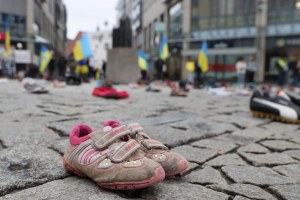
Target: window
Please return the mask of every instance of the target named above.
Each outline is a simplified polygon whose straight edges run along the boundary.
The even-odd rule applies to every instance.
[[[182,36],[182,29],[183,17],[183,13],[182,8],[183,10],[182,2],[178,2],[178,3],[171,7],[169,11],[169,36],[170,38],[174,38]]]

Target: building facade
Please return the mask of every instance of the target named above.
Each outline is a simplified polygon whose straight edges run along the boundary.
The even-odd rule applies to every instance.
[[[62,0],[0,0],[0,32],[4,32],[4,22],[8,17],[10,22],[11,42],[13,48],[29,49],[32,55],[39,55],[41,43],[45,45],[59,54],[65,55],[65,49],[67,30],[66,26],[67,16],[66,6],[64,4]],[[1,45],[5,41],[0,41]]]
[[[135,47],[144,49],[150,59],[158,55],[158,45],[161,32],[167,34],[170,52],[171,54],[168,62],[170,66],[184,77],[185,76],[183,67],[186,59],[189,56],[196,58],[198,55],[202,45],[202,41],[207,40],[208,48],[209,65],[213,75],[218,78],[227,78],[228,72],[234,73],[234,65],[238,57],[245,57],[245,59],[252,55],[263,56],[264,60],[263,64],[259,63],[260,73],[262,73],[262,80],[266,77],[271,77],[276,74],[275,62],[279,56],[287,55],[290,59],[300,52],[300,1],[298,0],[189,0],[141,0],[142,12],[142,20],[139,27],[133,29],[133,43]],[[265,42],[264,48],[260,50],[259,43]],[[260,21],[265,21],[264,25],[259,25]]]

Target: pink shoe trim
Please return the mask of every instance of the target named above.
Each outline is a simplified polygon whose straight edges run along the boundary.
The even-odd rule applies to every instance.
[[[151,186],[155,184],[163,181],[165,177],[165,173],[162,167],[158,167],[155,171],[155,175],[150,178],[142,181],[121,182],[105,183],[98,183],[99,186],[110,189],[117,190],[130,190],[139,189]]]
[[[104,128],[105,126],[109,126],[113,128],[115,128],[121,125],[118,121],[112,120],[110,120],[103,123]]]
[[[82,124],[80,125],[75,126],[70,134],[70,143],[73,147],[74,146],[78,145],[87,140],[91,137],[89,135],[92,131],[92,130],[89,126]]]
[[[65,158],[64,156],[63,158],[63,162],[66,169],[71,172],[81,177],[86,177],[83,173],[76,169],[70,164],[68,162]]]
[[[188,168],[188,162],[185,160],[180,160],[178,164],[179,166],[177,170],[173,172],[166,174],[166,176],[173,176],[180,173]]]
[[[155,184],[163,181],[165,177],[165,173],[162,167],[158,167],[155,171],[154,176],[151,177],[151,178],[141,181],[120,182],[106,183],[97,183],[99,186],[110,189],[117,190],[127,190],[138,189],[147,187],[151,186]],[[63,159],[64,165],[67,170],[81,177],[86,177],[86,175],[85,174],[78,170],[69,163],[68,162],[64,157]]]

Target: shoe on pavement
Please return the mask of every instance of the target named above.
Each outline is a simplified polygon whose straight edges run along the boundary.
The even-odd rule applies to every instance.
[[[144,152],[141,151],[141,145],[127,135],[132,132],[125,126],[121,126],[114,128],[107,126],[102,129],[94,131],[86,125],[76,125],[73,129],[70,135],[69,145],[63,157],[65,168],[79,176],[88,177],[97,183],[99,186],[116,190],[127,190],[143,188],[156,184],[164,180],[165,176],[163,168],[156,162],[150,159],[146,158]]]
[[[156,140],[151,139],[144,131],[142,127],[137,123],[133,123],[128,125],[127,126],[131,132],[131,138],[135,139],[137,142],[141,144],[142,148],[142,149],[146,154],[145,156],[159,163],[163,168],[166,176],[171,176],[179,174],[183,171],[187,169],[188,165],[188,161],[181,155],[177,153],[169,151],[167,147],[160,142]],[[116,127],[120,126],[120,123],[116,121],[109,121],[103,124],[106,126],[109,126]]]
[[[299,124],[300,122],[300,108],[292,102],[288,100],[280,95],[278,95],[274,97],[270,97],[262,95],[259,91],[255,91],[252,96],[250,100],[250,109],[254,117],[267,118],[278,121],[289,123],[294,123]]]

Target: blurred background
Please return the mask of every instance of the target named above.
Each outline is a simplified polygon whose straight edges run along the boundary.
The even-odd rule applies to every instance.
[[[0,56],[2,62],[9,61],[10,65],[15,65],[17,71],[31,64],[39,65],[41,58],[41,49],[44,45],[57,58],[63,57],[68,60],[73,53],[76,42],[80,40],[83,34],[87,33],[92,53],[90,65],[96,68],[102,68],[104,63],[109,67],[108,74],[117,79],[113,74],[118,72],[112,68],[119,68],[127,63],[135,66],[126,68],[125,75],[138,67],[138,63],[128,60],[136,60],[137,50],[144,50],[148,64],[153,66],[159,55],[159,51],[162,34],[168,37],[169,57],[165,62],[166,66],[165,72],[168,77],[175,80],[184,79],[187,75],[184,65],[188,57],[196,58],[202,47],[203,41],[207,42],[209,69],[206,75],[218,79],[226,80],[235,76],[235,64],[238,57],[244,57],[255,56],[258,67],[255,79],[260,82],[274,79],[277,73],[275,65],[276,61],[279,57],[285,57],[289,60],[297,59],[300,49],[300,0],[118,0],[90,0],[86,1],[64,0],[0,0]],[[6,53],[6,37],[5,22],[9,19],[10,43],[11,55]],[[156,68],[150,68],[149,77],[154,76]],[[110,56],[109,50],[120,48],[128,50],[112,51]],[[131,82],[130,78],[118,82]],[[113,63],[116,58],[119,64]]]

